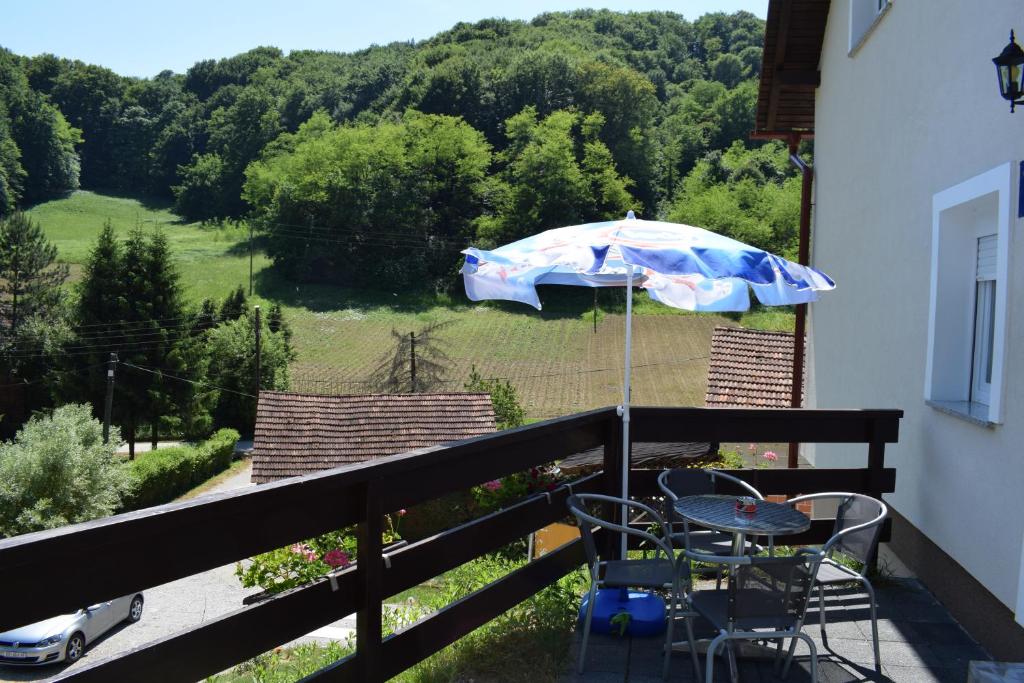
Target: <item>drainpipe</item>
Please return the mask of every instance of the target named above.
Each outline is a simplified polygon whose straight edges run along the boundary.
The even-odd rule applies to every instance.
[[[801,206],[798,245],[798,263],[809,266],[809,246],[812,192],[813,170],[797,153],[800,141],[800,134],[794,134],[789,140],[790,162],[802,172]],[[796,316],[794,336],[794,351],[792,373],[791,407],[798,408],[802,406],[802,391],[803,385],[807,304],[797,304],[796,309]],[[799,443],[792,441],[789,445],[787,468],[797,468]]]

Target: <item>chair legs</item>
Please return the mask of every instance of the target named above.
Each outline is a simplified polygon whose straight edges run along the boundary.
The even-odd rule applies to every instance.
[[[701,669],[697,652],[696,641],[694,635],[692,623],[693,616],[687,616],[685,620],[685,624],[691,658],[693,665],[697,683],[703,683],[701,676]]]
[[[592,619],[596,597],[597,582],[592,580],[588,600],[588,606],[584,626],[584,632],[579,654],[578,665],[578,673],[582,674],[583,672],[587,645],[590,632]]]
[[[705,682],[713,683],[714,656],[719,646],[725,644],[730,667],[730,680],[736,682],[738,675],[732,644],[729,634],[724,631],[713,640],[708,647],[706,657]],[[807,634],[798,631],[791,639],[789,650],[781,674],[781,678],[785,679],[788,675],[795,649],[797,639],[803,640],[808,646],[810,653],[810,669],[812,683],[817,683],[818,679],[817,674],[818,669],[817,650],[813,641]],[[782,641],[789,636],[776,636],[779,640],[779,654],[781,654]]]
[[[819,622],[822,640],[822,641],[826,648],[828,647],[826,628],[826,616],[825,593],[825,585],[820,583],[818,587],[819,601]]]
[[[798,638],[807,643],[810,652],[811,676],[812,683],[817,683],[817,652],[816,647],[812,639],[806,634],[801,631],[797,633],[795,637],[792,638],[787,656],[781,674],[781,678],[785,679],[788,675],[795,651],[796,643]]]
[[[876,597],[870,581],[862,576],[858,579],[863,586],[869,600],[875,670],[881,672],[879,639],[878,634]],[[825,585],[821,583],[818,587],[819,599],[820,625],[822,641],[827,649],[828,645],[826,627]]]
[[[875,663],[875,670],[881,673],[880,654],[877,619],[877,614],[875,593],[869,580],[865,577],[861,577],[861,581],[869,598],[870,604],[870,612],[872,627],[872,633]]]
[[[679,595],[678,584],[673,587],[673,593],[670,597],[670,605],[669,609],[668,622],[666,626],[666,637],[663,670],[663,679],[667,680],[668,676],[671,659],[673,638],[672,639],[676,613],[677,601],[677,596]]]

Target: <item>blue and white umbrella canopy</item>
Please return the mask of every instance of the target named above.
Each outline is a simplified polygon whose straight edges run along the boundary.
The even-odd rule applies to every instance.
[[[826,274],[710,231],[688,225],[635,219],[631,213],[626,219],[552,229],[490,251],[468,248],[462,252],[467,256],[462,271],[467,295],[471,300],[502,299],[522,302],[541,309],[536,285],[551,284],[597,287],[625,287],[631,275],[634,284],[646,289],[651,298],[669,306],[687,310],[712,312],[748,310],[750,289],[763,305],[786,305],[816,301],[818,291],[834,289],[834,283]]]
[[[535,286],[549,284],[595,287],[626,287],[627,293],[623,404],[618,408],[623,422],[623,453],[629,453],[632,286],[645,287],[651,298],[673,307],[694,311],[720,312],[748,310],[750,289],[765,306],[815,302],[818,292],[834,289],[835,283],[824,273],[713,232],[687,225],[635,219],[631,210],[624,220],[594,223],[553,229],[489,251],[468,248],[462,270],[467,297],[474,301],[497,299],[517,301],[542,309]],[[628,498],[629,457],[622,460],[622,498]],[[620,551],[625,558],[626,542],[623,533]]]

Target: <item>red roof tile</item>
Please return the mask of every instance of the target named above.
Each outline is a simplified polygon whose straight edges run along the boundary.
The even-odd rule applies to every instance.
[[[252,478],[257,484],[305,474],[485,434],[495,430],[495,419],[489,394],[483,393],[454,393],[333,396],[265,391],[259,397],[255,434]]]
[[[742,328],[716,327],[712,338],[708,376],[708,386],[705,402],[707,406],[759,407],[789,407],[791,402],[794,335],[786,332],[767,332]]]

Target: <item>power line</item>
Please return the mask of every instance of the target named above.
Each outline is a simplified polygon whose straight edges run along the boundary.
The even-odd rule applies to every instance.
[[[92,364],[76,370],[56,370],[48,367],[47,372],[50,373],[65,375],[81,375],[87,370],[106,365],[106,362],[100,363]],[[0,385],[0,389],[5,388],[14,388],[34,385],[50,381],[50,377],[44,377],[36,380]]]
[[[124,361],[118,361],[118,364],[155,375],[190,383],[195,385],[209,387],[213,390],[217,390],[242,396],[252,398],[258,398],[251,394],[221,387],[211,384],[177,376],[161,371],[143,367]]]

